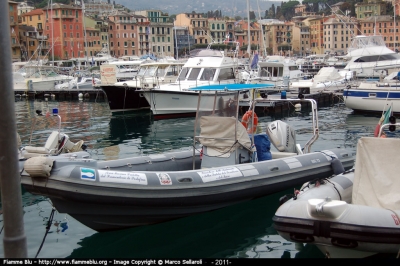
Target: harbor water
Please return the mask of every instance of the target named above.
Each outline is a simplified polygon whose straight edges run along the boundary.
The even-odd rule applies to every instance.
[[[46,229],[52,210],[51,201],[45,197],[30,194],[22,189],[24,220],[24,228],[27,239],[29,258],[172,258],[324,258],[324,254],[312,245],[298,246],[281,238],[273,227],[272,218],[279,205],[279,198],[286,194],[292,194],[295,188],[289,190],[222,209],[164,223],[111,232],[98,233],[79,223],[67,214],[55,212],[47,236]],[[28,100],[16,97],[15,104],[17,129],[23,145],[28,145],[33,131],[31,146],[43,146],[50,133],[58,128],[57,119],[48,114],[34,120],[36,110],[42,110],[44,115],[57,107],[62,120],[62,131],[67,134],[73,142],[84,140],[88,151],[94,159],[107,160],[140,155],[154,154],[177,149],[189,149],[193,143],[193,132],[194,118],[185,118],[162,120],[153,120],[150,110],[126,113],[112,114],[106,102],[89,100],[77,101]],[[310,150],[315,151],[337,147],[356,149],[357,142],[360,137],[372,135],[380,116],[355,114],[342,103],[318,107],[320,136]],[[295,128],[297,141],[303,147],[312,134],[311,110],[289,110],[271,116],[267,113],[259,115],[258,132],[265,132],[268,123],[277,119],[285,121]],[[3,227],[3,215],[0,213],[0,227]],[[4,250],[0,247],[0,257],[4,257]]]

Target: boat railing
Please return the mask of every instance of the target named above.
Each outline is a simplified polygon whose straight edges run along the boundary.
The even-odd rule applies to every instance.
[[[308,102],[311,104],[312,114],[312,124],[313,134],[309,140],[305,144],[303,149],[303,153],[310,153],[311,151],[311,147],[315,141],[319,138],[318,114],[317,106],[317,102],[313,99],[305,99],[303,95],[299,94],[299,98],[295,99],[284,99],[274,100],[259,98],[254,99],[252,104],[251,102],[249,106],[253,107],[257,106],[258,103],[262,103],[266,101],[278,101],[297,102],[299,103],[304,102]],[[255,95],[254,92],[253,95]]]
[[[33,131],[35,127],[36,123],[37,117],[42,117],[44,116],[42,110],[36,110],[36,116],[34,116],[31,128],[29,144],[30,147],[32,141],[33,135]],[[52,115],[53,117],[57,117],[58,123],[58,133],[62,132],[61,131],[61,117],[58,113],[58,109],[57,108],[53,108],[52,111]]]
[[[395,123],[390,123],[381,125],[378,136],[376,137],[381,137],[383,132],[384,127],[385,128],[389,128],[389,131],[395,131],[396,126],[400,126],[400,123],[399,123],[393,122]]]

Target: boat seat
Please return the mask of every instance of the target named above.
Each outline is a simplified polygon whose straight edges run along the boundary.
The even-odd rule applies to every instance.
[[[250,162],[251,141],[246,129],[235,117],[201,116],[200,121],[200,136],[196,137],[203,146],[202,168],[206,168]],[[236,130],[236,137],[235,134],[235,128]]]
[[[48,138],[44,146],[44,147],[27,146],[26,145],[25,150],[27,153],[40,154],[47,154],[54,153],[58,150],[59,140],[59,132],[57,131],[53,131]]]

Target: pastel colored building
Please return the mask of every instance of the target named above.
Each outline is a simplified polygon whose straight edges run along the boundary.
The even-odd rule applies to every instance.
[[[46,7],[45,12],[44,34],[47,38],[50,45],[53,49],[50,53],[51,57],[54,52],[54,59],[59,59],[66,60],[82,55],[82,49],[86,46],[84,42],[84,36],[82,8],[78,5],[66,5],[57,3],[52,5],[51,7]]]

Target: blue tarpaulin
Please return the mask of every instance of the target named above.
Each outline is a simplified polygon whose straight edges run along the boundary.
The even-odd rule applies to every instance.
[[[258,162],[259,161],[271,160],[272,159],[272,155],[270,151],[270,148],[271,144],[269,138],[267,134],[255,134],[254,137],[254,143],[256,147],[257,153]]]
[[[251,69],[257,69],[257,66],[259,58],[257,53],[256,53],[253,58],[251,65]]]

